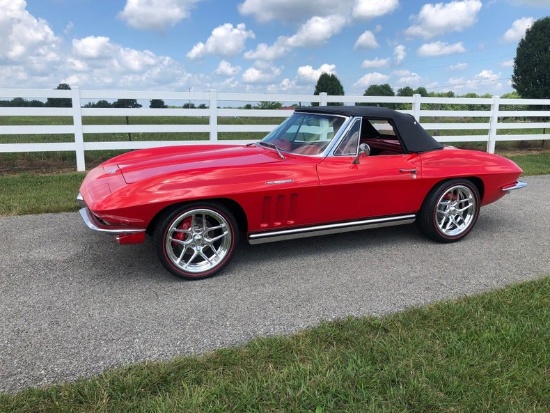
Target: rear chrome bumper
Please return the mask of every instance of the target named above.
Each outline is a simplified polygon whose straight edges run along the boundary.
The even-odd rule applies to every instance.
[[[515,184],[509,185],[505,187],[502,188],[503,193],[504,192],[508,192],[514,190],[525,188],[527,185],[527,183],[523,181],[518,180]]]

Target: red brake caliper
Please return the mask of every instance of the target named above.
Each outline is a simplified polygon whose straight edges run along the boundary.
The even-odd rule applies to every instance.
[[[177,229],[182,230],[187,230],[191,228],[192,219],[189,217],[184,220],[177,228]],[[188,235],[189,234],[187,234],[183,232],[175,232],[172,237],[173,239],[182,241],[186,239]],[[173,246],[177,246],[181,244],[179,244],[175,242],[171,242]]]

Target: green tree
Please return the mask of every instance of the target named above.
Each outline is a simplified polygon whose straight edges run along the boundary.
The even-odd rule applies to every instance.
[[[396,95],[399,96],[410,97],[414,95],[414,91],[411,87],[407,86],[400,88],[397,91]]]
[[[163,100],[161,99],[153,99],[151,100],[150,101],[150,108],[167,108],[167,106]]]
[[[422,96],[423,97],[427,97],[429,94],[426,88],[424,87],[418,87],[418,88],[414,90],[414,94],[418,94]]]
[[[48,98],[46,103],[45,106],[50,107],[72,107],[72,100],[69,98]],[[70,86],[66,83],[62,83],[57,86],[56,90],[71,90]]]
[[[328,95],[335,96],[344,95],[344,89],[340,81],[334,74],[322,73],[319,78],[315,87],[314,95],[318,95],[323,92],[327,93]],[[331,102],[327,104],[330,106],[341,106],[344,104],[340,102]],[[316,101],[311,105],[316,106],[320,105]]]
[[[526,31],[525,35],[520,41],[517,48],[512,78],[512,85],[522,98],[539,99],[546,99],[550,98],[550,49],[549,45],[550,33],[550,16],[538,20]]]
[[[142,105],[138,103],[136,99],[119,99],[113,103],[113,107],[116,108],[140,108],[143,106]]]
[[[142,105],[138,103],[136,99],[119,99],[113,103],[113,108],[140,108],[143,106]],[[129,126],[130,122],[129,116],[125,116],[127,126],[128,124]],[[132,142],[132,136],[130,132],[128,134],[128,140]]]
[[[283,105],[279,102],[273,102],[263,101],[261,102],[254,107],[257,109],[280,109],[282,106]]]
[[[395,96],[394,90],[392,88],[389,84],[384,84],[380,85],[374,84],[368,87],[363,94],[363,96]],[[361,103],[358,105],[369,106],[376,106],[385,107],[393,109],[395,108],[395,104],[391,103]]]
[[[89,102],[85,105],[83,106],[86,108],[112,108],[113,106],[112,104],[105,100],[100,100],[95,103],[93,102]]]
[[[397,91],[396,95],[402,97],[412,97],[414,94],[414,90],[409,86],[404,86],[406,87],[399,88]],[[402,110],[408,110],[412,109],[412,104],[410,103],[399,103],[395,104],[395,109]]]

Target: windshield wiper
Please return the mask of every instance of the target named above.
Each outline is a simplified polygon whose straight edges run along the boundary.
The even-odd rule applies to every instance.
[[[282,153],[280,148],[274,144],[273,144],[269,142],[259,141],[257,144],[276,150],[281,159],[285,159],[284,155]]]

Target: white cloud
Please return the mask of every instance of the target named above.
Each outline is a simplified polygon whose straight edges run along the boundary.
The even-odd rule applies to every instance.
[[[287,91],[291,90],[296,87],[296,82],[290,79],[286,78],[282,80],[279,85],[279,90],[283,91]]]
[[[141,51],[135,49],[127,48],[121,48],[118,53],[118,61],[121,66],[122,67],[132,72],[142,72],[154,67],[159,63],[159,57],[147,50]]]
[[[405,32],[406,35],[414,37],[422,37],[426,39],[455,31],[461,32],[468,27],[472,26],[477,20],[477,16],[482,6],[481,0],[463,0],[461,1],[455,0],[448,3],[425,4],[421,9],[419,14],[412,17],[414,24],[409,27]]]
[[[297,78],[302,79],[312,82],[317,82],[322,73],[332,74],[336,74],[336,66],[331,64],[322,64],[318,69],[314,69],[312,66],[308,65],[299,67],[297,71]]]
[[[468,68],[470,66],[466,63],[456,63],[458,64],[450,65],[449,68],[450,70],[457,71],[462,71]]]
[[[500,77],[500,73],[496,74],[491,70],[483,70],[478,74],[476,75],[476,79],[479,81],[488,82],[486,81],[493,82],[498,81]]]
[[[79,57],[89,59],[99,59],[112,57],[114,50],[109,38],[104,36],[89,36],[81,39],[73,39],[72,44],[74,54]]]
[[[23,63],[27,64],[29,69],[34,70],[43,70],[48,63],[59,61],[60,57],[60,53],[61,39],[55,35],[45,20],[33,17],[26,9],[26,2],[23,0],[12,0],[10,1],[2,1],[0,5],[0,37],[2,40],[0,43],[0,64]]]
[[[372,84],[382,84],[387,83],[390,77],[390,76],[377,72],[372,72],[374,73],[369,73],[365,75],[354,84],[354,86],[365,87],[367,87]]]
[[[456,89],[471,89],[475,90],[481,88],[487,88],[488,84],[491,84],[491,89],[496,90],[502,88],[502,84],[503,83],[499,82],[501,74],[500,73],[496,74],[491,70],[483,70],[472,78],[468,79],[464,77],[452,78],[448,80],[449,85]]]
[[[206,55],[213,55],[230,57],[238,54],[244,50],[246,40],[250,38],[254,40],[255,36],[252,31],[246,31],[246,25],[241,23],[234,27],[230,22],[214,28],[211,35],[205,43],[199,42],[193,48],[186,56],[192,60],[204,57]]]
[[[456,54],[466,52],[462,42],[451,44],[449,44],[446,42],[437,41],[425,44],[424,44],[419,48],[417,52],[419,56],[438,56]]]
[[[243,73],[242,78],[244,82],[249,83],[267,83],[271,82],[281,74],[281,69],[270,65],[262,65],[258,67],[252,67],[248,69]]]
[[[255,50],[246,52],[244,57],[248,59],[255,59],[265,61],[271,61],[279,59],[285,56],[288,52],[294,48],[300,47],[317,46],[322,44],[335,35],[340,32],[346,23],[346,19],[343,16],[333,15],[334,16],[322,17],[317,16],[313,17],[303,24],[295,35],[289,37],[281,36],[271,45],[264,43],[259,44]]]
[[[96,87],[106,87],[133,88],[137,84],[141,88],[169,84],[175,89],[184,85],[191,77],[179,64],[169,57],[155,55],[152,51],[127,48],[112,42],[108,37],[100,36],[89,36],[81,39],[74,39],[72,43],[72,55],[67,58],[67,66],[68,72],[65,76],[66,82],[72,85],[82,86],[91,83]]]
[[[364,68],[368,69],[373,68],[383,68],[388,67],[390,63],[390,59],[388,58],[384,59],[376,58],[372,60],[364,60],[362,63],[361,67]]]
[[[422,80],[421,76],[416,73],[412,72],[408,70],[400,70],[393,72],[392,75],[399,77],[398,82],[398,83],[402,85],[415,86],[419,85]]]
[[[243,15],[250,15],[260,22],[267,22],[275,20],[287,21],[291,20],[298,21],[311,18],[313,16],[321,16],[321,17],[339,14],[344,16],[352,6],[355,0],[342,0],[338,1],[330,0],[301,1],[291,0],[246,0],[238,6],[239,12]]]
[[[336,34],[339,33],[346,23],[346,19],[344,17],[337,15],[331,15],[333,16],[323,17],[315,16],[308,20],[299,30],[296,34],[288,38],[288,45],[294,47],[313,46],[322,44]]]
[[[399,5],[399,0],[387,0],[383,1],[371,0],[357,0],[352,12],[352,16],[355,18],[364,19],[370,19],[382,16],[390,13],[394,11]]]
[[[175,25],[180,21],[190,16],[190,10],[192,6],[200,0],[127,0],[124,9],[117,15],[130,26],[137,29],[153,30],[157,30],[161,31],[167,28]]]
[[[357,40],[354,46],[354,49],[371,49],[379,47],[379,44],[378,44],[374,35],[372,32],[368,30],[361,34],[361,35]]]
[[[514,60],[512,59],[509,60],[501,62],[501,66],[503,67],[507,67],[507,68],[515,66],[514,65]]]
[[[393,54],[395,62],[398,65],[403,61],[406,56],[405,46],[401,45],[399,45],[394,48]]]
[[[217,74],[229,77],[235,76],[237,74],[241,71],[241,67],[239,66],[234,66],[232,65],[228,62],[224,60],[221,60],[215,72]]]
[[[74,28],[74,23],[71,21],[70,20],[63,31],[64,34],[66,35],[70,33]]]
[[[274,44],[270,46],[265,43],[260,43],[254,51],[248,51],[243,55],[247,59],[256,59],[260,60],[271,61],[276,60],[283,57],[291,49],[288,45],[288,38],[281,36]]]
[[[530,17],[524,17],[514,21],[511,28],[507,30],[503,36],[503,40],[507,42],[516,42],[520,40],[524,35],[527,29],[531,27],[534,23],[534,19]]]

